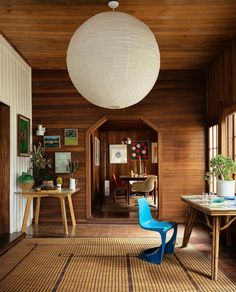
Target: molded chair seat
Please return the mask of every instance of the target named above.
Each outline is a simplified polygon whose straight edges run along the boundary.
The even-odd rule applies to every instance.
[[[174,252],[175,245],[177,233],[177,223],[171,222],[160,221],[153,219],[148,203],[146,198],[138,199],[139,215],[139,223],[142,228],[147,230],[156,231],[160,233],[161,237],[161,245],[158,247],[151,248],[143,251],[139,254],[139,258],[148,262],[156,264],[160,264],[162,260],[164,253],[170,254]],[[166,238],[167,232],[172,229],[174,230],[170,239],[166,244]]]

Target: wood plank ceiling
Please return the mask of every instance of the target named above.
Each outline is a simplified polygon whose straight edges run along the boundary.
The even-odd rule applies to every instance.
[[[220,52],[236,34],[236,0],[231,0],[120,0],[120,6],[118,10],[133,15],[147,24],[155,34],[160,48],[161,56],[161,69],[190,69],[205,68]],[[109,11],[105,0],[8,0],[0,0],[0,30],[17,49],[33,68],[44,68],[61,69],[66,68],[66,53],[69,41],[73,33],[85,20],[99,12]]]

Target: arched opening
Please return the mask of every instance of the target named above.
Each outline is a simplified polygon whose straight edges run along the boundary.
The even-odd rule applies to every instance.
[[[100,119],[86,131],[86,215],[88,219],[99,220],[97,219],[120,221],[129,219],[129,222],[137,222],[137,207],[133,209],[133,202],[123,209],[119,209],[120,205],[115,205],[112,197],[113,193],[113,187],[112,174],[115,173],[118,178],[124,174],[129,174],[132,169],[134,173],[139,172],[141,164],[143,172],[148,174],[157,175],[158,179],[157,183],[158,187],[157,203],[153,210],[155,216],[161,219],[161,195],[162,191],[161,182],[161,134],[158,128],[150,121],[144,117],[132,116],[126,116],[111,115],[104,116]],[[127,160],[123,163],[117,163],[111,160],[111,147],[118,145],[122,145],[122,138],[126,136],[130,136],[131,140],[136,142],[139,141],[148,146],[148,156],[142,161],[133,159],[132,145],[127,145]],[[152,151],[157,144],[157,162],[153,161]],[[107,189],[107,183],[110,187]],[[97,155],[99,150],[99,158]],[[113,209],[117,206],[116,210]],[[125,198],[123,204],[125,204]]]

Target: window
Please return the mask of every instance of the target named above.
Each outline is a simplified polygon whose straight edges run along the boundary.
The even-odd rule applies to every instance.
[[[225,121],[226,137],[225,146],[226,144],[226,156],[230,157],[236,161],[236,113],[234,113],[232,114],[227,116]]]
[[[209,147],[208,151],[209,163],[212,158],[214,158],[218,153],[218,125],[215,125],[209,128],[208,136],[209,138],[209,144],[208,142]],[[217,178],[213,177],[209,184],[209,191],[215,193],[216,191],[216,179]]]

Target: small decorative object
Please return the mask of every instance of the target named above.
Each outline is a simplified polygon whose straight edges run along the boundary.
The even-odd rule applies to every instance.
[[[18,177],[17,181],[17,185],[20,187],[22,191],[28,191],[32,189],[34,184],[34,179],[32,175],[27,172],[22,172],[22,175]]]
[[[210,160],[210,171],[205,174],[205,178],[209,183],[214,176],[217,180],[217,194],[224,197],[233,196],[235,195],[235,182],[232,177],[232,175],[236,173],[236,164],[234,160],[229,157],[224,156],[220,154],[216,156]]]
[[[68,164],[68,160],[69,162],[71,159],[71,152],[55,152],[55,173],[68,173],[70,172]]]
[[[148,26],[138,19],[126,13],[120,12],[114,12],[114,9],[119,5],[118,1],[109,1],[109,5],[113,10],[113,12],[107,12],[99,13],[90,18],[81,25],[75,32],[71,38],[67,52],[67,66],[70,77],[74,85],[81,94],[90,102],[98,106],[112,109],[125,108],[137,103],[143,99],[150,91],[156,82],[159,73],[160,65],[160,54],[157,42],[154,35]]]
[[[152,163],[157,163],[157,149],[158,151],[157,146],[157,142],[153,142],[155,143],[151,143],[151,148],[152,154],[151,152],[152,156]]]
[[[76,172],[79,168],[79,162],[77,161],[69,161],[69,172],[71,173],[70,184],[70,189],[74,190],[75,189],[76,189],[77,180],[74,177]]]
[[[61,190],[62,184],[63,184],[63,180],[62,177],[58,176],[56,180],[57,185],[57,189],[60,190]]]
[[[19,114],[17,116],[17,136],[18,152],[18,156],[29,157],[30,155],[30,120],[26,117]]]
[[[114,145],[109,145],[110,163],[112,164],[116,164],[127,163],[127,145],[119,144],[112,144]]]
[[[61,147],[60,136],[44,136],[44,148],[59,148]]]
[[[94,140],[94,164],[95,166],[99,166],[100,164],[100,141],[95,135]]]
[[[78,129],[65,129],[64,132],[64,144],[67,145],[78,145]]]
[[[38,129],[36,131],[36,135],[39,136],[44,136],[46,129],[46,128],[41,125],[38,125]]]
[[[132,141],[130,137],[124,137],[121,142],[123,144],[131,144]]]
[[[131,159],[134,160],[139,160],[141,158],[143,160],[148,160],[148,145],[149,145],[148,141],[132,141],[131,144]]]

